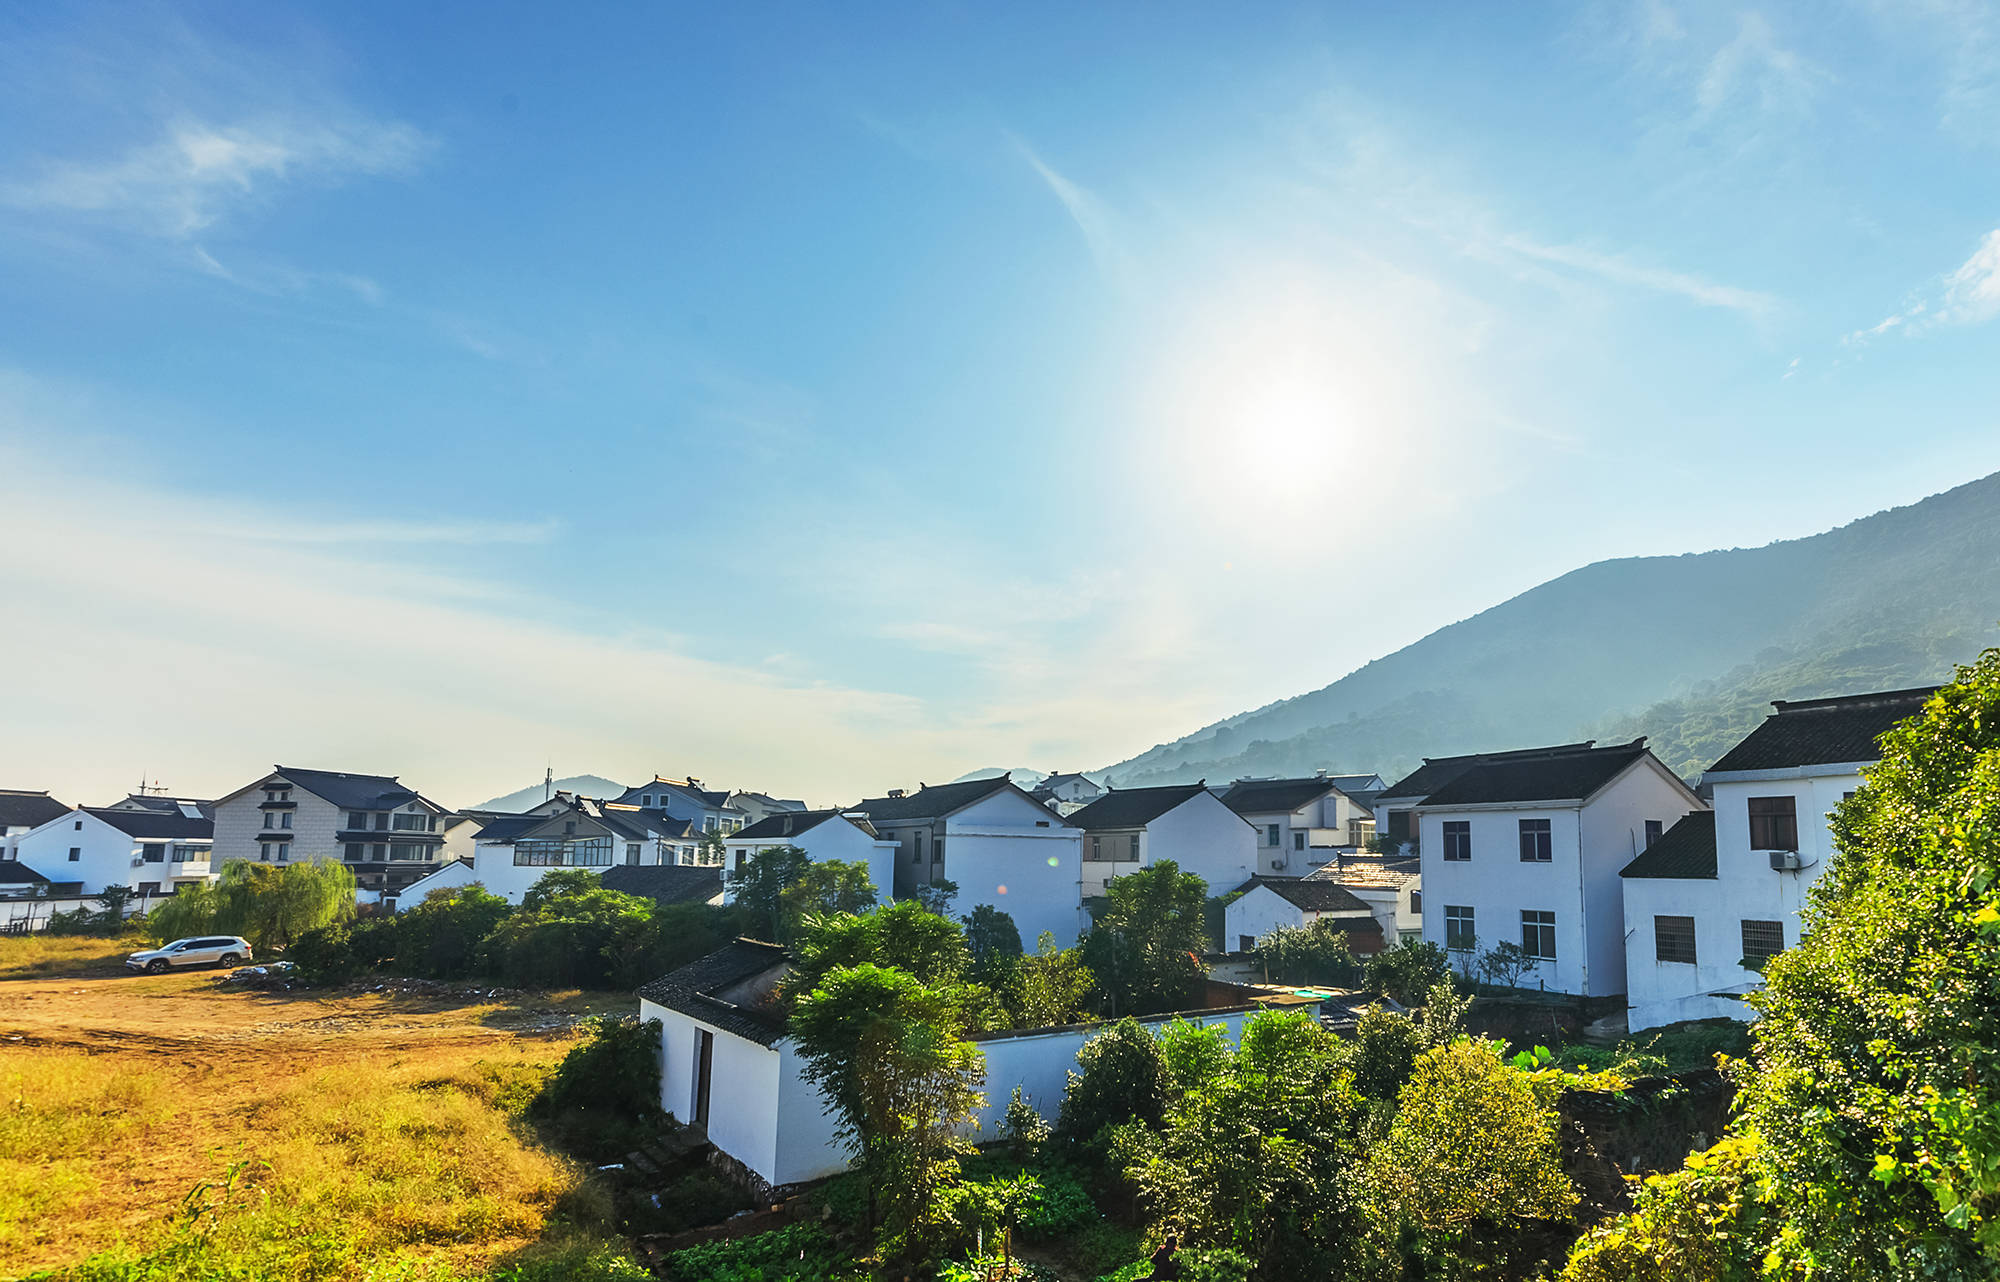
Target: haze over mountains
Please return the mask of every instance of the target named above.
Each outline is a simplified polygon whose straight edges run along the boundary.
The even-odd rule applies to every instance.
[[[590,798],[608,798],[620,796],[628,786],[599,776],[583,775],[558,779],[553,782],[552,789]],[[530,786],[469,808],[507,813],[521,813],[545,800],[544,783],[538,782]]]
[[[1096,773],[1123,787],[1243,776],[1374,770],[1392,779],[1427,756],[1646,734],[1659,757],[1683,775],[1695,776],[1768,712],[1768,701],[1905,687],[1938,681],[2000,639],[2000,473],[1905,507],[1884,511],[1822,534],[1756,548],[1599,562],[1554,579],[1466,620],[1447,626],[1318,690],[1231,717]]]

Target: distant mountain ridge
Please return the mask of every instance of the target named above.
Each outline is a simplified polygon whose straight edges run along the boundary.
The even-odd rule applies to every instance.
[[[600,776],[582,775],[555,780],[551,789],[594,798],[609,798],[622,795],[628,786]],[[521,813],[545,800],[545,785],[540,781],[528,787],[496,798],[468,809],[495,811],[505,813]]]
[[[1698,773],[1768,712],[1768,701],[1913,686],[1941,680],[2000,636],[2000,473],[1907,506],[1881,512],[1821,534],[1755,548],[1597,562],[1538,586],[1471,618],[1449,625],[1318,690],[1231,717],[1098,772],[1120,787],[1243,776],[1374,770],[1392,779],[1428,756],[1646,733],[1663,761],[1687,777]]]

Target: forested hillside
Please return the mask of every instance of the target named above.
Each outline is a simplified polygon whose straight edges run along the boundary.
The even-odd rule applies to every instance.
[[[1116,786],[1304,772],[1376,770],[1392,778],[1424,756],[1645,733],[1664,760],[1685,774],[1698,773],[1768,711],[1768,701],[1921,684],[1942,679],[2000,637],[2000,473],[1816,536],[1756,548],[1599,562],[1560,577],[1366,665],[1326,687],[1225,720],[1107,768]]]

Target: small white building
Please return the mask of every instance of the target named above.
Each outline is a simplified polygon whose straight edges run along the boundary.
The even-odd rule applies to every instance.
[[[564,794],[526,814],[487,818],[475,839],[471,877],[490,892],[518,905],[528,890],[552,869],[575,869],[600,873],[614,866],[692,865],[703,833],[695,819],[674,816],[661,809],[648,810]]]
[[[0,863],[17,860],[16,844],[19,837],[69,812],[71,807],[54,799],[45,791],[0,789]]]
[[[731,834],[726,840],[726,870],[740,872],[756,854],[764,850],[789,846],[799,849],[813,862],[835,861],[857,863],[866,867],[880,903],[888,903],[893,896],[897,842],[880,838],[864,815],[833,810],[776,812]],[[725,902],[733,902],[733,893],[725,891]]]
[[[1055,772],[1043,778],[1031,791],[1030,796],[1060,814],[1067,815],[1103,797],[1108,790],[1106,786],[1084,774],[1067,772]]]
[[[1826,815],[1863,785],[1865,769],[1880,759],[1879,736],[1920,710],[1936,687],[1834,698],[1774,702],[1774,713],[1703,775],[1702,783],[1712,794],[1712,812],[1688,815],[1623,869],[1629,1025],[1635,1031],[1686,1020],[1721,1017],[1749,1020],[1755,1015],[1742,999],[1762,986],[1761,962],[1798,941],[1804,898],[1835,857]]]
[[[1257,832],[1201,782],[1193,784],[1109,790],[1100,798],[1068,815],[1070,823],[1082,831],[1083,896],[1101,896],[1110,880],[1164,860],[1204,879],[1210,896],[1220,895],[1256,873]]]
[[[955,910],[963,915],[979,905],[990,904],[1012,916],[1024,943],[1050,932],[1060,947],[1071,947],[1088,924],[1082,904],[1081,832],[1060,815],[1043,806],[1004,776],[935,786],[921,785],[915,793],[894,792],[847,807],[842,813],[860,812],[883,840],[895,843],[893,890],[897,898],[913,897],[919,888],[947,879],[960,887]]]
[[[1521,985],[1591,998],[1626,993],[1625,919],[1620,871],[1683,815],[1706,805],[1638,739],[1628,744],[1487,758],[1460,772],[1417,806],[1425,936],[1468,966],[1476,952],[1501,940],[1517,941],[1532,960]]]
[[[1341,850],[1354,850],[1365,844],[1375,832],[1374,811],[1339,788],[1336,778],[1323,773],[1311,778],[1239,780],[1220,795],[1224,804],[1250,824],[1258,836],[1257,871],[1260,875],[1303,877],[1313,869],[1332,861]],[[1379,782],[1376,775],[1344,777]]]
[[[803,1080],[797,1046],[786,1036],[784,1011],[776,996],[790,965],[784,949],[776,945],[741,939],[638,990],[641,1021],[659,1020],[661,1028],[661,1106],[678,1121],[703,1126],[709,1142],[768,1187],[782,1188],[840,1173],[850,1165],[847,1152],[834,1138],[835,1123],[818,1088]],[[1042,1116],[1054,1119],[1081,1046],[1104,1026],[1088,1025],[993,1032],[972,1037],[986,1062],[985,1102],[976,1115],[981,1138],[995,1138],[1015,1086]],[[1206,1008],[1151,1017],[1141,1022],[1153,1028],[1178,1018],[1223,1026],[1232,1040],[1240,1035],[1243,1021],[1261,1005],[1247,989],[1211,983],[1210,990],[1228,1000]]]
[[[1230,951],[1248,952],[1270,933],[1281,928],[1304,929],[1323,921],[1348,933],[1350,950],[1359,955],[1378,953],[1385,945],[1385,935],[1372,907],[1341,886],[1326,880],[1254,877],[1237,888],[1241,893],[1225,907],[1224,943]]]
[[[1309,874],[1306,881],[1328,881],[1338,885],[1369,906],[1381,928],[1388,944],[1422,939],[1421,864],[1417,858],[1359,852],[1345,855]]]
[[[762,794],[732,794],[728,791],[708,788],[697,778],[676,779],[656,775],[651,781],[629,788],[621,795],[604,803],[649,811],[658,809],[671,817],[690,821],[696,833],[730,834],[737,831],[757,817],[751,811],[762,809],[763,802],[753,800],[748,809],[739,806],[736,800]],[[775,806],[788,807],[791,803],[762,798]]]
[[[79,883],[85,895],[111,887],[127,887],[143,897],[172,894],[179,886],[211,880],[212,819],[200,802],[187,801],[172,811],[79,807],[53,819],[17,839],[18,862],[54,883]]]

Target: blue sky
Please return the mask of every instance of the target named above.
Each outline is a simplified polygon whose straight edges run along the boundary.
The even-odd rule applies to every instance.
[[[188,793],[232,788],[273,761],[395,773],[464,804],[556,772],[681,773],[830,802],[986,765],[1100,766],[1240,709],[1316,687],[1433,629],[1592,559],[1757,544],[1812,532],[2000,469],[2000,9],[1934,5],[1721,6],[768,6],[34,5],[0,13],[0,460],[9,711],[0,782],[106,801],[144,773]]]

